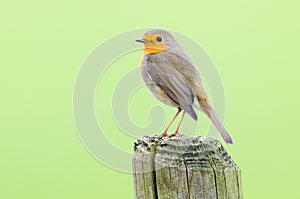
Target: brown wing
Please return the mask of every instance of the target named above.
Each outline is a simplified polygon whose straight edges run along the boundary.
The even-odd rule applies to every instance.
[[[157,62],[156,59],[152,59],[152,55],[149,55],[147,62],[147,66],[146,66],[145,70],[151,78],[166,94],[184,110],[194,119],[197,120],[197,116],[192,106],[194,101],[194,95],[189,83],[186,80],[183,75],[182,75],[176,70],[171,66],[162,62]]]
[[[201,80],[199,73],[192,63],[186,56],[187,55],[181,55],[175,51],[166,51],[166,52],[155,54],[152,56],[152,62],[160,63],[164,63],[164,65],[172,67],[172,69],[178,71],[184,78],[189,85],[190,89],[191,88],[194,95],[197,99],[198,101],[201,109],[209,109],[211,108],[211,104],[207,94]]]

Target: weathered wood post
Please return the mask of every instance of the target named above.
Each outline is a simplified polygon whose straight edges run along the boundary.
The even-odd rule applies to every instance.
[[[241,173],[238,167],[231,158],[219,141],[215,138],[203,137],[190,137],[180,135],[170,138],[166,138],[144,137],[137,140],[134,145],[133,164],[133,168],[135,195],[135,199],[242,199]]]

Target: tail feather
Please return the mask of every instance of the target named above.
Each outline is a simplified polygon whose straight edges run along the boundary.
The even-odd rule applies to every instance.
[[[230,136],[227,132],[223,125],[221,123],[214,111],[215,110],[211,109],[211,118],[210,118],[212,122],[218,130],[226,143],[229,144],[233,144],[233,142]]]
[[[201,106],[197,99],[194,102],[194,106],[198,109],[203,112],[210,118],[212,122],[219,132],[224,140],[227,144],[233,144],[233,142],[230,136],[224,127],[221,123],[214,111],[211,107],[212,106],[208,105],[205,107]]]
[[[224,140],[227,144],[233,144],[232,138],[230,136],[216,115],[213,109],[211,109],[210,114],[210,118],[212,122],[220,133]]]

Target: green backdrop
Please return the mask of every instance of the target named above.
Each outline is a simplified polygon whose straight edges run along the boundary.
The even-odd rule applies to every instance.
[[[215,62],[222,77],[226,93],[226,110],[225,125],[235,141],[233,146],[225,146],[242,170],[243,189],[245,198],[266,199],[299,198],[299,162],[299,102],[300,98],[299,79],[299,36],[300,32],[299,19],[299,2],[290,0],[281,2],[271,1],[185,1],[178,3],[171,1],[69,1],[32,1],[6,1],[1,3],[0,12],[0,83],[1,99],[0,152],[0,198],[10,199],[21,198],[65,199],[94,198],[133,198],[133,187],[131,174],[116,171],[101,164],[89,154],[81,143],[74,124],[72,108],[72,98],[75,80],[81,65],[93,49],[112,36],[128,30],[147,27],[158,27],[170,29],[186,34],[204,48]],[[111,129],[110,141],[131,152],[133,139],[123,135],[108,118],[106,123]],[[131,113],[138,124],[145,124],[149,120],[146,109],[133,100],[130,104]],[[139,64],[140,52],[123,59],[123,65],[136,61],[137,65],[126,65],[128,71]],[[144,99],[146,104],[158,103],[144,88],[139,95]],[[175,111],[166,107],[168,119]],[[112,72],[111,77],[112,81],[117,81],[115,77]],[[200,121],[207,121],[200,113]],[[111,90],[111,85],[107,84],[106,90]]]

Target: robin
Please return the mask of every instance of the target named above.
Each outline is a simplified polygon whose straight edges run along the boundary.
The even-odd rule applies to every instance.
[[[220,133],[226,143],[232,144],[233,142],[230,136],[225,129],[215,113],[213,109],[200,77],[199,72],[172,35],[167,31],[159,29],[155,29],[145,33],[141,39],[136,39],[136,41],[144,44],[144,48],[141,63],[140,65],[143,78],[148,88],[154,96],[167,105],[178,108],[178,110],[169,124],[161,135],[162,137],[167,136],[173,136],[177,134],[185,114],[186,113],[196,121],[197,121],[197,115],[194,110],[193,107],[198,109],[207,115]],[[181,111],[183,112],[175,133],[169,135],[167,134],[168,130]]]

